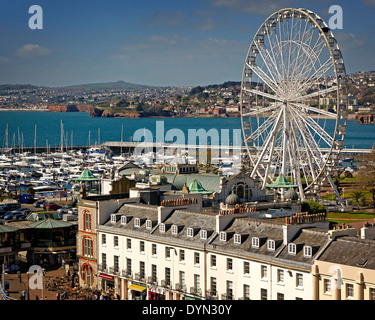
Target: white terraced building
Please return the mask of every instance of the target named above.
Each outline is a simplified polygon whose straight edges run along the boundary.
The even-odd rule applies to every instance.
[[[324,251],[331,241],[331,233],[328,229],[328,223],[319,217],[315,221],[299,220],[300,224],[287,224],[283,222],[252,218],[254,212],[249,212],[224,215],[201,207],[202,197],[199,193],[174,196],[181,200],[166,202],[161,206],[140,204],[140,199],[123,199],[81,200],[79,207],[79,217],[91,216],[91,231],[80,227],[77,253],[80,259],[80,284],[106,290],[112,288],[123,299],[236,299],[273,299],[299,299],[314,300],[318,280],[311,272],[314,262]],[[91,237],[92,243],[86,240]]]

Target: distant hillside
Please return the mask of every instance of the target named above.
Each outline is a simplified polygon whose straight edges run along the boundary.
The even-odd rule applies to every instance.
[[[18,90],[31,89],[35,89],[40,87],[28,84],[3,84],[1,85],[0,86],[0,91],[5,90]]]
[[[76,85],[64,87],[64,88],[68,89],[79,90],[91,91],[104,90],[135,90],[144,89],[152,86],[150,86],[135,84],[122,81],[118,81],[116,82],[100,83],[86,84]]]

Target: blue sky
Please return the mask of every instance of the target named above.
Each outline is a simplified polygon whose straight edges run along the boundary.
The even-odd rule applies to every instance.
[[[344,28],[334,32],[342,50],[348,73],[375,69],[374,63],[375,41],[375,0],[339,1],[307,0],[303,1],[287,0],[272,1],[268,0],[158,0],[89,0],[2,0],[0,4],[0,83],[28,83],[37,85],[56,86],[124,80],[133,83],[168,86],[203,85],[219,83],[226,81],[240,81],[246,54],[252,39],[261,23],[276,10],[286,7],[304,7],[314,11],[327,21],[331,18],[328,10],[331,5],[337,4],[342,6],[344,15]],[[40,5],[43,10],[43,30],[31,30],[27,24],[31,16],[28,12],[30,5]]]

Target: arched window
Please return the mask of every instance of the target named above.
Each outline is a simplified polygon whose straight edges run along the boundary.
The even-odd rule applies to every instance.
[[[93,272],[92,267],[88,264],[84,264],[82,267],[82,279],[87,286],[92,286],[93,284]]]
[[[83,216],[84,220],[84,230],[87,231],[91,231],[92,226],[91,223],[91,212],[88,210],[84,210],[83,212],[84,218]]]

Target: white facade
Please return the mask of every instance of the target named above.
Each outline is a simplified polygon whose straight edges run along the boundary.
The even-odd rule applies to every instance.
[[[150,292],[159,293],[155,299],[230,299],[275,300],[280,299],[291,300],[302,299],[311,301],[313,280],[310,273],[314,257],[301,261],[286,252],[289,243],[298,228],[287,228],[267,221],[263,222],[265,231],[269,230],[268,239],[280,239],[275,249],[268,249],[268,242],[262,243],[259,247],[248,247],[252,238],[236,243],[239,238],[233,236],[226,241],[221,241],[221,232],[225,229],[228,235],[237,228],[249,225],[250,236],[260,223],[241,214],[221,216],[203,214],[181,208],[154,207],[150,209],[145,205],[126,204],[113,216],[113,220],[102,221],[102,225],[98,227],[98,255],[99,271],[113,275],[118,292],[123,299],[133,299],[138,293],[131,288],[135,284],[144,289],[144,299],[151,297]],[[146,213],[149,217],[150,224],[143,217]],[[324,240],[328,237],[322,232]],[[284,234],[292,230],[293,234]],[[107,268],[102,268],[105,261]],[[103,235],[106,240],[103,244]]]

